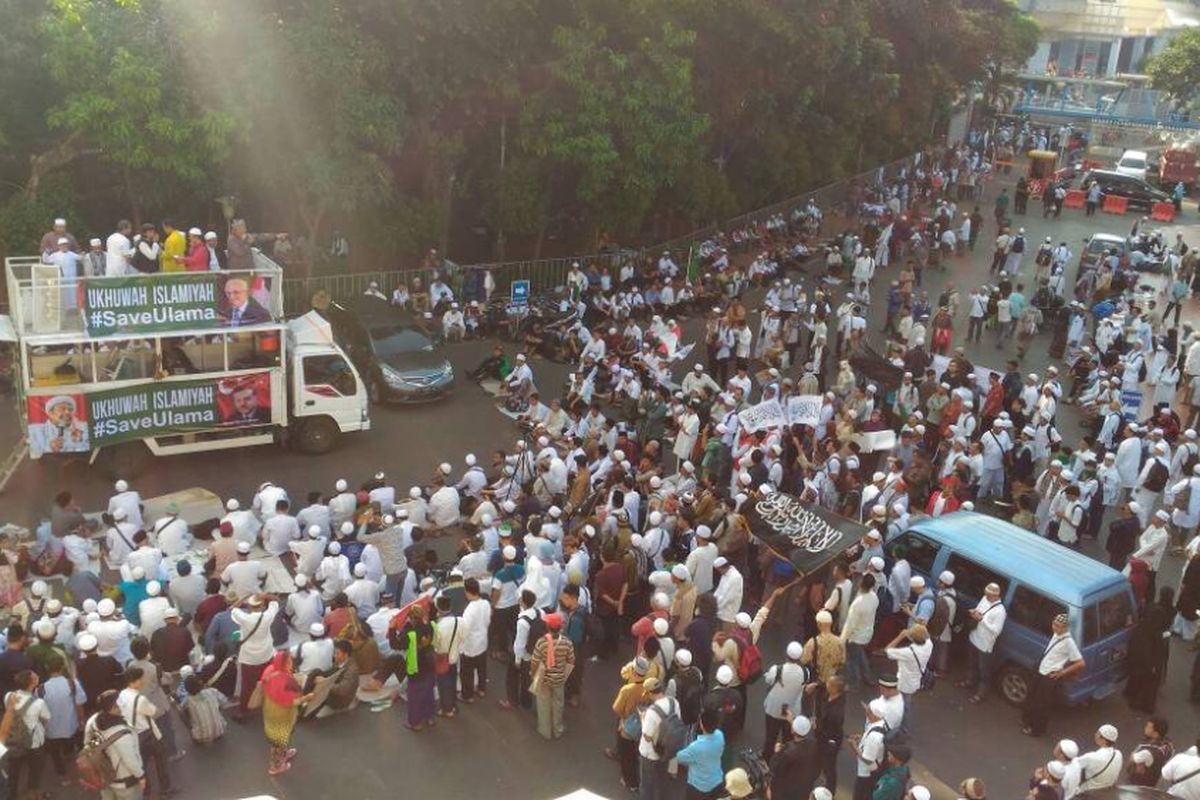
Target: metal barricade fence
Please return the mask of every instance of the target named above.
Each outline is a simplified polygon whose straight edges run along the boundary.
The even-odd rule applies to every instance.
[[[491,272],[495,293],[507,293],[514,280],[530,280],[533,293],[564,285],[566,275],[572,263],[602,262],[612,269],[618,268],[623,257],[640,253],[656,258],[662,251],[669,251],[678,263],[684,263],[692,246],[722,232],[727,233],[781,212],[786,215],[812,198],[827,215],[843,212],[851,183],[857,181],[865,187],[895,177],[903,167],[911,167],[915,157],[910,155],[860,174],[798,194],[759,209],[693,231],[654,246],[611,253],[464,265],[459,265],[460,275],[452,276],[451,285],[462,300],[483,299],[483,274]],[[374,281],[387,297],[403,281],[411,289],[414,279],[419,277],[427,289],[431,278],[431,269],[410,269],[406,270],[359,272],[299,278],[284,278],[283,283],[284,310],[289,314],[303,313],[310,308],[313,295],[322,290],[335,300],[343,300],[365,293]]]

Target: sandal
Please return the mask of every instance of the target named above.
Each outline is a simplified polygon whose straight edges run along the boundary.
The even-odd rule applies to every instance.
[[[277,776],[287,771],[292,767],[291,763],[286,761],[280,764],[270,767],[267,773],[271,776]]]

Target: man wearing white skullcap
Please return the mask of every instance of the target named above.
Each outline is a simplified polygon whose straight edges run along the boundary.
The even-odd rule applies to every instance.
[[[698,597],[711,592],[714,586],[714,562],[718,558],[719,552],[717,545],[711,541],[712,531],[708,525],[697,525],[695,532],[695,547],[688,556],[686,562],[687,569],[692,578]]]
[[[337,530],[343,522],[352,520],[358,504],[356,495],[349,490],[348,482],[344,479],[338,479],[335,484],[335,493],[329,500],[328,504],[331,530]]]
[[[108,514],[113,515],[118,508],[125,510],[125,520],[134,527],[134,531],[143,528],[142,500],[138,492],[131,489],[128,483],[124,480],[117,480],[114,485],[114,493],[110,498],[108,504]]]
[[[326,546],[326,554],[322,559],[314,576],[314,583],[320,587],[321,599],[328,604],[353,581],[347,556],[343,555],[340,543],[336,541],[330,541]]]
[[[170,601],[162,595],[162,587],[159,581],[152,580],[147,583],[146,588],[147,597],[139,603],[138,612],[141,636],[147,639],[152,638],[153,634],[164,625],[164,617],[167,610],[170,606]]]
[[[1097,789],[1103,789],[1117,784],[1123,772],[1123,755],[1115,746],[1118,739],[1118,729],[1109,723],[1099,727],[1094,736],[1095,750],[1083,753],[1076,759],[1081,771],[1080,792]]]
[[[1129,558],[1142,560],[1146,565],[1149,578],[1146,597],[1151,598],[1156,597],[1156,577],[1169,542],[1169,534],[1167,525],[1170,520],[1170,513],[1160,508],[1152,517],[1149,524],[1139,537],[1137,547]]]
[[[100,619],[89,623],[86,631],[96,637],[97,643],[96,653],[101,656],[112,656],[122,665],[131,660],[130,642],[132,637],[136,632],[136,628],[127,620],[117,617],[115,604],[110,598],[104,598],[96,605]]]
[[[367,566],[361,561],[352,568],[353,580],[343,591],[352,606],[356,609],[359,619],[365,619],[375,612],[378,606],[378,599],[381,592],[381,585],[367,577]]]
[[[979,703],[986,694],[990,686],[993,650],[1006,622],[1007,611],[1002,601],[1000,586],[993,582],[985,586],[984,595],[968,614],[975,624],[968,637],[968,670],[967,679],[956,683],[956,687],[975,689],[968,701],[972,703]]]
[[[222,518],[221,523],[229,522],[233,529],[233,537],[236,542],[253,545],[257,540],[261,527],[261,522],[252,510],[242,508],[239,501],[231,497],[226,503],[227,514]]]
[[[881,724],[886,712],[886,703],[883,698],[877,697],[869,702],[866,707],[863,733],[859,738],[856,748],[856,779],[854,789],[854,799],[870,798],[875,781],[874,774],[885,763],[886,749],[884,738],[885,726]]]
[[[804,687],[809,681],[809,671],[800,663],[804,649],[799,642],[793,641],[788,644],[785,650],[786,659],[782,663],[771,666],[764,674],[764,680],[770,688],[763,700],[765,731],[762,755],[767,762],[774,755],[776,743],[783,740],[788,712],[798,713],[801,708]]]
[[[414,486],[409,490],[407,499],[396,504],[397,517],[401,509],[406,512],[408,521],[412,523],[414,527],[425,529],[429,527],[428,512],[428,506],[422,495],[421,488]]]
[[[238,542],[237,547],[237,560],[230,564],[221,572],[220,577],[222,584],[229,590],[234,592],[240,597],[246,597],[262,590],[266,579],[267,571],[265,566],[260,559],[250,559],[251,547],[247,542]]]
[[[300,573],[295,576],[295,591],[289,593],[286,601],[285,614],[288,621],[288,646],[293,647],[309,640],[311,626],[322,621],[326,610],[319,593],[315,591],[307,575]]]
[[[331,674],[333,668],[334,642],[327,634],[326,626],[320,621],[310,622],[307,628],[308,639],[292,647],[292,656],[294,660],[298,681],[303,689],[308,690],[319,676]]]
[[[717,616],[722,631],[728,633],[734,629],[736,616],[740,610],[743,598],[744,582],[742,574],[723,556],[718,556],[713,563],[714,575],[718,581],[713,593],[717,603]]]

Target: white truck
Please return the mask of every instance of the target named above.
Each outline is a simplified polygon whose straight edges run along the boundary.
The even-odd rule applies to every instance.
[[[100,462],[114,474],[132,478],[151,455],[168,455],[281,442],[311,454],[329,451],[343,433],[370,429],[367,388],[350,360],[336,344],[326,321],[314,312],[285,322],[282,311],[282,269],[257,252],[253,270],[68,277],[60,265],[43,263],[41,257],[5,259],[10,316],[0,315],[0,346],[10,346],[18,414],[24,435],[0,470],[0,490],[25,458],[70,455]]]

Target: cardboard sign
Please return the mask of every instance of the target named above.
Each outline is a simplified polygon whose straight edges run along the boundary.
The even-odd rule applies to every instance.
[[[818,425],[820,412],[823,402],[823,395],[795,395],[787,398],[787,413],[788,423],[792,425],[799,424],[814,426]]]
[[[781,427],[785,425],[786,421],[783,408],[777,400],[772,399],[759,404],[739,413],[739,420],[744,430],[750,433],[774,427]]]

